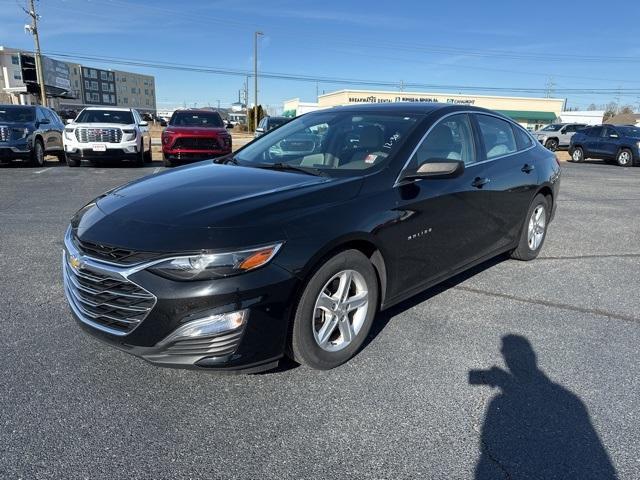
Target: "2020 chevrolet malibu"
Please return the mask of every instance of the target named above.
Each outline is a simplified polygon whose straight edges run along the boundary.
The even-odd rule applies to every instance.
[[[105,193],[81,208],[71,221],[64,240],[63,265],[66,296],[77,322],[90,334],[157,365],[202,369],[253,372],[272,368],[285,355],[316,369],[334,368],[357,354],[378,312],[479,263],[507,251],[517,260],[533,260],[541,250],[557,202],[561,171],[555,157],[518,124],[489,110],[465,106],[402,103],[340,107],[304,115],[257,139],[235,153],[145,178]]]

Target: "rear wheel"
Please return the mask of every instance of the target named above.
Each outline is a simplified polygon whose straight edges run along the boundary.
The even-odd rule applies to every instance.
[[[556,152],[555,151],[557,150],[558,146],[558,140],[554,139],[549,139],[545,142],[545,146],[548,150]]]
[[[580,147],[575,147],[572,154],[572,161],[577,162],[575,163],[580,163],[584,161],[584,152],[582,148]]]
[[[518,246],[511,254],[512,258],[525,261],[531,260],[537,257],[543,245],[546,235],[548,221],[551,211],[550,201],[543,195],[538,193],[535,197],[529,208],[525,222],[522,229]]]
[[[36,139],[31,153],[31,166],[41,167],[45,165],[45,155],[43,143],[41,139]]]
[[[368,258],[358,250],[346,250],[327,260],[308,281],[295,311],[290,345],[292,357],[297,362],[318,369],[326,370],[339,366],[355,355],[368,335],[378,307],[378,281],[374,268]]]
[[[618,166],[624,167],[628,167],[632,165],[633,161],[633,156],[632,152],[628,149],[621,149],[618,153],[616,158],[616,162]]]

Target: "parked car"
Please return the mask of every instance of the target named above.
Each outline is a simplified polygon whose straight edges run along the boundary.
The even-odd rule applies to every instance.
[[[586,124],[574,123],[555,123],[547,126],[539,130],[534,134],[539,142],[551,151],[555,151],[561,148],[565,148],[569,147],[571,138],[577,131],[586,127]]]
[[[178,163],[210,159],[229,154],[232,148],[232,139],[219,113],[211,110],[195,109],[184,109],[174,111],[167,127],[162,134],[163,159],[165,166],[170,167]]]
[[[125,160],[131,160],[135,166],[141,166],[152,161],[151,139],[147,121],[144,121],[135,109],[111,107],[88,107],[83,109],[75,120],[70,120],[68,125],[64,129],[64,147],[67,165],[71,167],[76,167],[80,165],[82,160],[89,160],[95,164]]]
[[[585,158],[601,159],[609,163],[615,162],[618,166],[626,167],[640,164],[640,127],[629,125],[601,125],[585,129],[578,132],[572,137],[569,151],[572,162],[583,162]]]
[[[504,251],[519,260],[533,260],[542,248],[559,192],[560,168],[555,156],[538,143],[525,129],[503,116],[481,108],[457,105],[397,103],[346,106],[305,114],[225,157],[138,180],[97,197],[76,213],[64,237],[64,289],[73,314],[86,331],[116,347],[161,366],[254,372],[271,368],[285,355],[314,368],[327,369],[338,366],[356,354],[366,338],[377,313]],[[310,131],[322,137],[312,152],[281,146]]]
[[[48,108],[37,106],[7,105],[0,105],[0,161],[10,161],[17,160],[25,162],[32,166],[44,166],[46,155],[56,155],[60,161],[64,161],[64,156],[62,136],[64,125],[55,112]]]
[[[254,137],[256,138],[272,130],[285,124],[291,120],[291,117],[273,116],[268,116],[261,119],[254,133]]]

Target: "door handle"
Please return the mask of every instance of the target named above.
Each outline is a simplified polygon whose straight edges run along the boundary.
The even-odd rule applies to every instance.
[[[521,171],[528,174],[535,170],[535,166],[527,164],[526,164],[522,167]]]
[[[485,177],[486,178],[477,177],[473,180],[472,185],[472,186],[478,188],[482,188],[484,185],[489,183],[490,181],[490,179]]]

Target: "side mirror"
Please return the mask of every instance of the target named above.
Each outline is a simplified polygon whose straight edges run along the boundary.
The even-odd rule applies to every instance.
[[[142,127],[144,127],[148,126],[148,122],[146,121],[140,121],[138,125]]]
[[[70,118],[68,119],[67,119],[65,123],[68,124],[72,124],[74,121],[75,120]]]
[[[49,119],[48,118],[44,118],[44,119],[38,121],[38,124],[42,125],[49,124],[51,123]]]
[[[459,176],[464,172],[465,166],[464,162],[460,160],[438,159],[431,159],[428,161],[423,163],[418,169],[408,170],[402,175],[402,180],[435,179],[441,179],[454,178]]]

